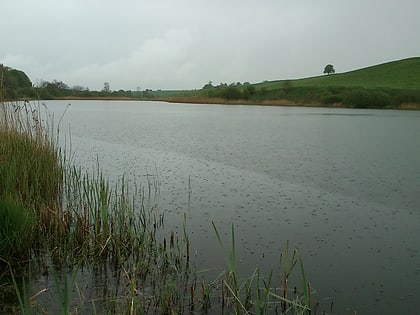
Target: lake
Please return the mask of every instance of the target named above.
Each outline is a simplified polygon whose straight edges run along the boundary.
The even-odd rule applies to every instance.
[[[74,162],[88,169],[95,167],[98,161],[107,176],[113,181],[124,173],[129,182],[146,186],[151,177],[159,182],[158,211],[165,214],[167,230],[182,233],[183,216],[185,212],[198,269],[210,269],[205,273],[211,278],[227,268],[211,224],[213,220],[229,245],[230,225],[234,225],[240,275],[249,276],[257,265],[266,271],[279,268],[279,256],[288,239],[291,247],[297,247],[303,259],[306,276],[320,298],[320,312],[329,310],[333,301],[333,313],[384,314],[412,314],[417,312],[420,277],[420,151],[420,111],[373,110],[221,105],[174,104],[159,102],[86,101],[45,101],[46,106],[55,113],[56,122],[70,102],[70,104],[60,124],[61,134],[71,146],[66,149],[74,153]]]

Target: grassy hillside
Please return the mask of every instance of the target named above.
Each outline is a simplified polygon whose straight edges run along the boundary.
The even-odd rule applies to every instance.
[[[291,85],[295,87],[353,87],[376,88],[405,89],[415,89],[420,90],[420,57],[416,57],[390,62],[343,73],[339,73],[332,75],[325,75],[314,77],[295,80],[290,80]],[[271,81],[258,84],[256,85],[268,89],[277,88],[279,84],[283,84],[285,81]]]
[[[377,108],[391,108],[420,109],[420,56],[386,63],[348,72],[294,80],[288,80],[266,81],[254,84],[242,84],[220,85],[216,87],[209,85],[200,90],[190,91],[181,91],[177,94],[153,95],[165,100],[177,102],[212,103],[253,104],[280,105],[327,106],[342,107]]]

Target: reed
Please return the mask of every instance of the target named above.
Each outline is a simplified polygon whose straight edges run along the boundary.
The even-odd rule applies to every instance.
[[[25,259],[35,243],[43,242],[39,229],[48,230],[54,225],[59,225],[56,219],[59,214],[60,197],[63,185],[62,168],[60,154],[48,132],[47,127],[42,125],[41,109],[26,102],[22,103],[6,103],[0,102],[0,200],[2,211],[0,216],[3,223],[0,227],[0,241],[2,249],[0,255],[12,259]]]
[[[312,311],[310,301],[310,286],[306,280],[302,261],[296,248],[290,256],[289,247],[289,241],[286,242],[285,250],[280,255],[281,283],[279,287],[273,286],[273,272],[271,271],[266,279],[257,267],[250,277],[240,280],[237,273],[236,262],[235,237],[233,223],[231,227],[231,250],[227,251],[223,241],[213,221],[212,224],[219,244],[224,255],[229,269],[226,279],[222,281],[222,305],[227,306],[229,310],[233,310],[237,314],[268,314],[272,313],[289,314],[311,314]],[[302,284],[302,294],[299,294],[295,286],[291,297],[289,286],[289,279],[299,259]],[[269,300],[273,297],[273,301]]]

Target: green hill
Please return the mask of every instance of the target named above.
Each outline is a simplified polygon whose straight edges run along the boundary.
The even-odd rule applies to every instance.
[[[214,86],[208,83],[201,90],[184,92],[184,98],[180,94],[165,95],[162,99],[177,101],[201,102],[205,103],[218,102],[237,104],[295,105],[372,108],[391,108],[420,109],[420,57],[414,57],[372,66],[348,72],[293,80],[286,80],[266,81],[254,84],[244,83]]]
[[[405,89],[420,90],[420,56],[411,58],[385,63],[356,70],[344,73],[339,73],[331,75],[325,75],[314,77],[294,80],[290,80],[291,85],[295,87],[352,87],[375,88]],[[256,84],[267,89],[277,88],[279,83],[283,83],[283,81],[273,81]]]

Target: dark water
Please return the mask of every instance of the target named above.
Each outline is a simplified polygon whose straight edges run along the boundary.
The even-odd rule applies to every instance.
[[[288,239],[292,247],[298,247],[305,265],[306,276],[319,295],[322,307],[328,310],[334,300],[334,314],[356,311],[360,314],[415,314],[419,311],[420,274],[420,112],[282,107],[170,104],[154,102],[120,102],[72,101],[61,123],[62,136],[70,128],[75,162],[89,168],[95,166],[97,158],[108,177],[115,178],[124,174],[130,179],[136,177],[140,183],[147,183],[147,174],[155,174],[160,182],[159,210],[165,213],[168,229],[180,230],[184,212],[188,217],[188,226],[200,269],[209,268],[210,275],[226,268],[210,221],[215,222],[229,244],[228,233],[233,222],[236,233],[239,270],[245,277],[258,265],[265,270],[278,268],[280,252]],[[57,119],[69,102],[45,102]]]

